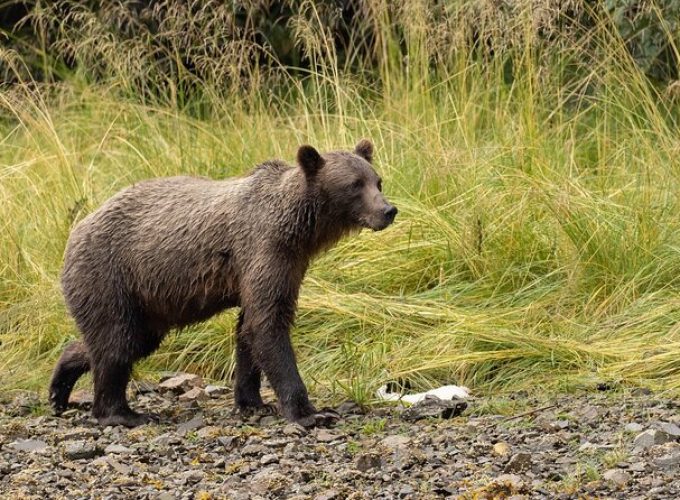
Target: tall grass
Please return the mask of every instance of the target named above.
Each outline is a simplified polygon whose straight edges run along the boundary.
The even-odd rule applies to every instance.
[[[316,394],[346,395],[365,402],[380,383],[400,376],[418,384],[462,383],[479,390],[567,388],[605,380],[680,390],[680,138],[672,96],[655,92],[637,68],[605,16],[588,33],[556,29],[552,43],[539,41],[536,13],[527,2],[499,25],[487,10],[453,11],[435,19],[424,2],[367,3],[366,22],[375,24],[375,54],[340,59],[313,2],[308,2],[294,22],[297,43],[303,47],[312,69],[292,73],[271,58],[266,69],[252,62],[249,43],[235,43],[228,54],[202,46],[203,75],[162,73],[144,38],[124,43],[85,12],[78,31],[64,26],[57,41],[78,63],[59,84],[35,84],[14,54],[4,51],[1,59],[24,81],[0,92],[0,384],[4,389],[43,386],[63,345],[78,335],[66,313],[58,284],[64,246],[71,227],[114,193],[139,179],[188,173],[221,178],[245,173],[257,163],[277,156],[291,161],[299,144],[308,142],[322,149],[347,148],[366,135],[376,143],[376,166],[385,180],[385,192],[401,210],[395,225],[382,233],[361,233],[316,260],[304,283],[293,337],[303,373]],[[234,368],[234,312],[227,312],[202,324],[173,333],[139,370],[184,369],[228,382]],[[472,27],[461,22],[473,14],[501,48],[480,50],[469,43]],[[168,28],[178,39],[207,18],[199,12]],[[187,88],[198,89],[199,98],[185,99]]]

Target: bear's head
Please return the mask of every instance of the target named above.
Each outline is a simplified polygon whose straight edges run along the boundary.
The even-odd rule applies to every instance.
[[[373,147],[370,141],[364,139],[359,142],[353,151],[339,151],[320,154],[313,146],[303,145],[298,149],[297,160],[305,175],[307,183],[315,188],[323,200],[324,206],[330,216],[350,227],[367,228],[377,231],[384,229],[393,222],[397,213],[397,208],[386,200],[382,192],[381,179],[372,167]]]

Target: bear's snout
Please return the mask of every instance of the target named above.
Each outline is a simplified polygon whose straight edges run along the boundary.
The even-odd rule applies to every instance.
[[[398,212],[398,210],[395,206],[388,204],[385,210],[384,211],[384,215],[389,224],[391,224],[394,220]]]

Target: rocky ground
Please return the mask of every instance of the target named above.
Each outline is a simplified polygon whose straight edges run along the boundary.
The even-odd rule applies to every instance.
[[[398,405],[364,411],[349,402],[336,408],[343,418],[334,428],[308,430],[271,416],[241,418],[233,414],[230,391],[217,386],[204,386],[196,376],[179,376],[158,384],[138,383],[132,404],[137,408],[162,414],[161,423],[132,429],[97,427],[86,410],[88,395],[81,392],[75,399],[78,407],[54,418],[35,395],[21,394],[0,407],[0,498],[85,498],[214,499],[287,498],[327,500],[349,498],[632,498],[680,499],[680,404],[670,397],[643,390],[603,390],[543,399],[523,394],[492,398],[474,398],[460,417],[418,419],[419,411],[410,410],[407,421]],[[438,413],[440,409],[428,407],[421,414]]]

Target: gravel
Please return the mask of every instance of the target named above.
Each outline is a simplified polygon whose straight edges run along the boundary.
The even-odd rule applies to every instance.
[[[37,395],[27,393],[0,405],[0,498],[43,498],[240,499],[291,498],[295,499],[482,498],[680,498],[680,444],[678,403],[669,397],[643,391],[613,390],[554,396],[549,399],[520,394],[470,399],[463,415],[403,419],[403,407],[376,407],[365,413],[355,404],[345,403],[336,409],[343,417],[335,428],[308,430],[272,416],[241,418],[234,414],[230,391],[204,389],[199,378],[170,373],[163,388],[148,382],[139,383],[131,404],[141,411],[160,413],[160,422],[132,429],[117,427],[99,428],[85,409],[71,409],[61,418],[52,417]],[[179,399],[197,388],[207,397]],[[32,401],[32,412],[24,412],[25,401]]]

